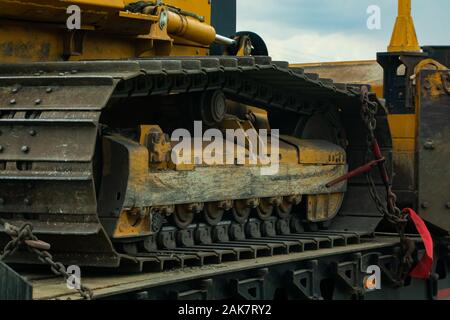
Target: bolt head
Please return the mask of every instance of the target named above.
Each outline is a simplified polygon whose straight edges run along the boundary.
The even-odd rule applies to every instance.
[[[15,99],[11,99],[10,102],[11,106],[12,105],[16,104],[16,100]]]
[[[35,102],[36,106],[37,105],[41,104],[42,100],[40,99],[36,99]]]
[[[32,129],[29,131],[30,136],[35,136],[36,135],[36,131]]]
[[[26,198],[24,200],[24,204],[27,205],[31,205],[31,203],[30,199]]]
[[[21,150],[23,153],[28,153],[29,151],[29,147],[27,146],[23,146],[22,145]]]
[[[4,148],[4,147],[0,145],[0,153],[3,152]]]
[[[446,208],[449,209],[450,209],[450,202],[447,202],[446,204]]]
[[[430,206],[428,202],[424,202],[421,204],[421,208],[424,209],[430,208],[428,207]]]
[[[435,145],[433,140],[427,140],[424,144],[424,148],[427,150],[433,150],[435,149]]]
[[[46,89],[47,94],[48,93],[50,93],[54,90],[53,89],[49,87],[49,88]]]

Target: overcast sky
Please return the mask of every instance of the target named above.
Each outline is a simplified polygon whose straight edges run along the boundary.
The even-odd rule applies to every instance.
[[[254,31],[264,38],[269,48],[269,53],[274,59],[300,63],[305,62],[374,59],[377,51],[385,51],[389,42],[397,12],[397,0],[238,0],[238,31]],[[412,0],[412,10],[418,37],[421,45],[450,45],[450,0]],[[381,10],[381,30],[368,30],[367,25],[367,20],[369,16],[366,12],[369,5],[378,5]]]

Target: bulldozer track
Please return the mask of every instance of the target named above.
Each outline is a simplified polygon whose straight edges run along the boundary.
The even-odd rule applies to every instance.
[[[188,242],[180,246],[132,256],[117,253],[99,221],[96,199],[95,172],[96,141],[102,112],[110,103],[141,97],[173,95],[219,89],[234,101],[271,110],[277,109],[300,114],[310,114],[318,105],[330,102],[344,106],[353,113],[358,113],[359,103],[358,88],[306,73],[300,68],[290,68],[287,62],[272,61],[270,57],[170,57],[120,61],[102,61],[0,64],[0,196],[0,215],[11,224],[19,225],[25,221],[32,223],[36,234],[43,240],[52,244],[56,259],[68,263],[74,263],[79,259],[89,259],[89,266],[125,267],[136,270],[144,270],[148,265],[160,271],[171,265],[182,267],[186,265],[199,265],[297,252],[345,245],[359,242],[361,234],[337,231],[329,231],[279,235],[275,231],[265,236],[256,234],[251,238],[208,240],[193,242],[188,235]],[[30,257],[18,253],[13,262],[29,261]],[[0,243],[6,240],[0,233]]]
[[[232,239],[227,235],[220,240],[215,241],[210,236],[214,231],[210,227],[191,225],[190,230],[196,232],[207,230],[207,237],[201,241],[190,239],[189,243],[178,245],[171,249],[150,251],[145,253],[138,252],[133,256],[136,260],[137,264],[125,267],[131,272],[151,271],[160,272],[175,268],[198,267],[214,264],[220,264],[234,261],[249,260],[264,257],[270,257],[310,251],[317,251],[339,247],[346,247],[361,243],[362,238],[371,238],[371,234],[363,232],[351,232],[330,230],[313,232],[283,233],[277,232],[271,235],[255,235],[255,237],[244,236],[239,239]],[[186,230],[168,231],[163,230],[160,235],[167,233],[182,237]],[[228,229],[234,222],[226,221],[219,226],[213,228],[223,228]],[[239,227],[244,229],[260,221],[251,218],[247,224]]]
[[[275,108],[304,113],[307,108],[302,108],[302,101],[327,100],[354,102],[359,96],[345,84],[335,83],[330,79],[321,79],[317,74],[307,73],[301,68],[290,68],[288,62],[274,62],[268,57],[201,57],[171,58],[155,58],[140,60],[117,61],[64,62],[0,65],[0,83],[2,92],[1,107],[8,110],[79,110],[94,111],[103,109],[110,99],[157,95],[164,95],[178,93],[222,89],[243,103],[250,102],[262,107]],[[57,86],[58,90],[47,92],[48,86]],[[11,103],[11,99],[19,93],[20,98]],[[14,86],[21,86],[20,91],[14,91]]]

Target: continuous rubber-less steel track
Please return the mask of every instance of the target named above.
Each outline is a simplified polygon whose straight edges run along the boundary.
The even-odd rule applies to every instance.
[[[370,234],[362,232],[354,232],[331,230],[326,230],[313,232],[309,231],[296,231],[288,226],[276,227],[288,222],[275,218],[264,222],[251,218],[244,226],[226,220],[213,228],[202,224],[194,225],[185,230],[176,230],[170,227],[164,229],[157,235],[166,248],[160,250],[156,249],[145,253],[138,253],[134,255],[138,263],[128,266],[131,271],[161,271],[173,268],[183,268],[189,266],[202,266],[210,264],[219,264],[232,261],[236,261],[311,251],[315,251],[328,248],[343,247],[355,244],[359,244],[362,238],[369,238]]]
[[[281,254],[345,245],[358,242],[361,234],[342,231],[324,231],[313,233],[276,232],[276,220],[271,230],[260,233],[259,221],[249,221],[246,227],[250,230],[231,230],[237,226],[226,222],[212,230],[201,226],[181,231],[163,230],[159,237],[168,237],[166,245],[153,253],[126,255],[117,253],[99,220],[97,197],[97,162],[99,155],[96,144],[101,127],[102,112],[112,105],[144,97],[163,96],[220,89],[232,100],[269,110],[278,110],[304,114],[329,103],[340,106],[348,113],[359,114],[359,96],[357,88],[335,83],[328,79],[320,79],[318,75],[305,73],[301,68],[290,68],[287,62],[273,62],[270,57],[170,57],[149,59],[120,61],[61,62],[0,65],[0,217],[16,226],[30,221],[37,236],[51,244],[54,258],[63,262],[91,266],[114,267],[122,266],[140,270],[148,265],[161,271],[168,265],[203,264]],[[10,261],[30,263],[33,258],[26,253],[19,252]],[[0,226],[0,246],[5,244],[8,238]]]

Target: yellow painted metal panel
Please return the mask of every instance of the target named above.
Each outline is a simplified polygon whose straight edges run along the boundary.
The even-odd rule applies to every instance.
[[[33,25],[23,26],[11,23],[5,23],[0,20],[0,49],[0,62],[5,63],[12,63],[38,61],[59,60],[61,59],[62,46],[61,37],[50,29],[39,29],[34,27]]]
[[[12,20],[0,20],[0,46],[5,49],[0,51],[0,61],[4,63],[10,63],[36,61],[55,61],[63,59],[64,38],[60,34],[68,16],[65,9],[69,4],[81,5],[83,14],[82,26],[84,30],[91,29],[95,26],[101,28],[103,33],[98,33],[92,30],[85,35],[82,54],[71,55],[69,60],[102,59],[122,59],[138,57],[146,57],[158,55],[191,56],[200,55],[204,56],[208,54],[208,47],[177,37],[170,38],[165,30],[161,31],[158,26],[152,28],[153,22],[158,17],[126,13],[122,10],[126,4],[134,1],[122,0],[107,1],[103,0],[0,0],[0,17]],[[210,5],[208,0],[188,1],[177,0],[167,2],[167,4],[179,7],[183,10],[204,16],[208,22],[210,18]],[[215,31],[210,27],[202,24],[205,29]],[[174,46],[171,39],[175,40]]]
[[[125,5],[125,2],[132,2],[134,1],[114,0],[60,0],[60,2],[65,3],[67,3],[67,5],[73,5],[71,4],[80,5],[84,5],[100,7],[107,8],[119,9],[123,9]]]
[[[415,139],[393,139],[393,149],[397,152],[407,151],[411,152],[415,151]]]
[[[393,140],[393,146],[394,152],[400,152],[405,151],[414,152],[416,147],[416,132],[417,122],[415,114],[396,114],[394,115],[388,115],[388,120]]]
[[[192,12],[205,18],[205,22],[209,24],[211,23],[211,9],[210,0],[194,0],[196,1],[190,0],[167,0],[163,2],[165,3],[179,8],[181,8],[185,11],[187,11]]]
[[[394,114],[388,116],[388,119],[392,136],[394,138],[415,138],[416,132],[416,114]]]

